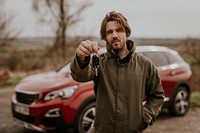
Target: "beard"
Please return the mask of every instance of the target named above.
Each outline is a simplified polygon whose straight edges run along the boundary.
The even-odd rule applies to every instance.
[[[114,52],[117,53],[121,53],[119,52],[123,51],[123,49],[124,49],[126,44],[125,44],[121,42],[114,42],[110,44],[112,45],[111,46]]]
[[[116,37],[117,38],[112,38],[112,40],[110,41],[106,40],[108,41],[106,41],[108,45],[109,43],[109,47],[117,54],[124,50],[126,47],[126,41],[122,39],[122,40]]]

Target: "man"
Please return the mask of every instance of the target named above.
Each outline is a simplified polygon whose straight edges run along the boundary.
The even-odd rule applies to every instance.
[[[73,79],[80,82],[83,82],[91,80],[95,80],[95,87],[97,88],[96,99],[96,114],[94,126],[94,133],[136,133],[141,132],[149,126],[147,125],[152,125],[155,121],[155,120],[161,109],[164,97],[164,91],[163,91],[158,73],[154,65],[146,58],[140,55],[135,52],[135,46],[132,40],[127,40],[131,33],[131,29],[126,18],[120,13],[114,11],[107,13],[102,22],[100,32],[101,38],[107,42],[107,52],[99,56],[99,65],[97,77],[91,63],[91,53],[98,53],[99,48],[93,44],[93,42],[89,40],[83,41],[80,44],[77,49],[75,58],[71,63],[71,67],[72,75]],[[146,93],[146,101],[144,105],[143,102]]]

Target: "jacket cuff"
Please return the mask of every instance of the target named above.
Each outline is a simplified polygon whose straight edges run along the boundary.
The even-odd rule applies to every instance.
[[[90,56],[87,56],[84,61],[81,61],[76,54],[76,58],[79,66],[82,70],[88,66],[86,65],[88,65],[90,60]]]

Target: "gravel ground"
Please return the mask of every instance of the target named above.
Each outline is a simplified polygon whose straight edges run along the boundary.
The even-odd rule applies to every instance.
[[[200,108],[193,108],[189,110],[189,112],[183,117],[173,117],[171,116],[166,112],[160,114],[155,124],[154,125],[149,127],[144,133],[200,133]],[[0,133],[40,133],[38,132],[29,130],[15,123],[12,118],[11,110],[10,106],[11,106],[10,100],[11,102],[11,97],[14,91],[13,92],[13,88],[6,88],[4,89],[0,89]]]
[[[154,125],[149,127],[145,132],[146,133],[200,133],[200,108],[191,108],[187,114],[185,116],[181,117],[175,117],[171,116],[167,113],[163,113],[160,115],[159,116],[155,124]]]

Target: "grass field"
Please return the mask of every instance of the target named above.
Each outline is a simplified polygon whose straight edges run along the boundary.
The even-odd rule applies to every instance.
[[[66,58],[62,59],[58,57],[49,57],[45,55],[49,50],[52,46],[52,40],[47,40],[47,38],[44,39],[40,38],[39,40],[29,39],[18,40],[8,45],[0,46],[0,71],[7,71],[10,73],[10,77],[7,81],[0,85],[0,89],[2,88],[6,88],[11,86],[15,86],[21,79],[30,74],[42,72],[50,70],[54,70],[58,68],[68,61],[73,57],[75,50],[79,43],[80,43],[81,39],[75,39],[74,38],[75,42],[71,41],[68,44],[66,48]],[[191,98],[191,107],[200,107],[200,83],[199,85],[200,79],[200,39],[189,39],[191,38],[185,39],[147,39],[141,38],[139,39],[134,39],[135,45],[157,45],[166,46],[178,51],[183,58],[190,64],[193,74],[193,82]],[[103,41],[98,43],[102,43],[101,46],[105,45]],[[92,40],[97,40],[96,38]]]
[[[23,75],[27,75],[31,73],[51,70],[56,69],[63,65],[64,63],[69,61],[73,56],[76,49],[78,45],[82,39],[78,38],[72,39],[69,41],[67,41],[66,50],[65,48],[66,54],[66,58],[60,58],[57,56],[46,56],[53,43],[52,38],[27,38],[25,39],[17,40],[7,45],[0,46],[0,71],[5,71],[3,70],[9,71],[12,75],[16,75],[16,73],[26,73]],[[183,39],[154,39],[136,38],[138,39],[133,39],[136,45],[158,45],[165,46],[169,47],[178,51],[181,55],[191,66],[193,74],[193,86],[192,91],[200,91],[200,83],[199,85],[200,77],[200,39],[193,39],[189,38]],[[105,42],[99,41],[100,45],[105,45]],[[97,40],[97,38],[92,38],[92,40]],[[17,78],[12,80],[17,80]],[[9,81],[12,83],[13,81]],[[6,83],[9,84],[11,83]]]

